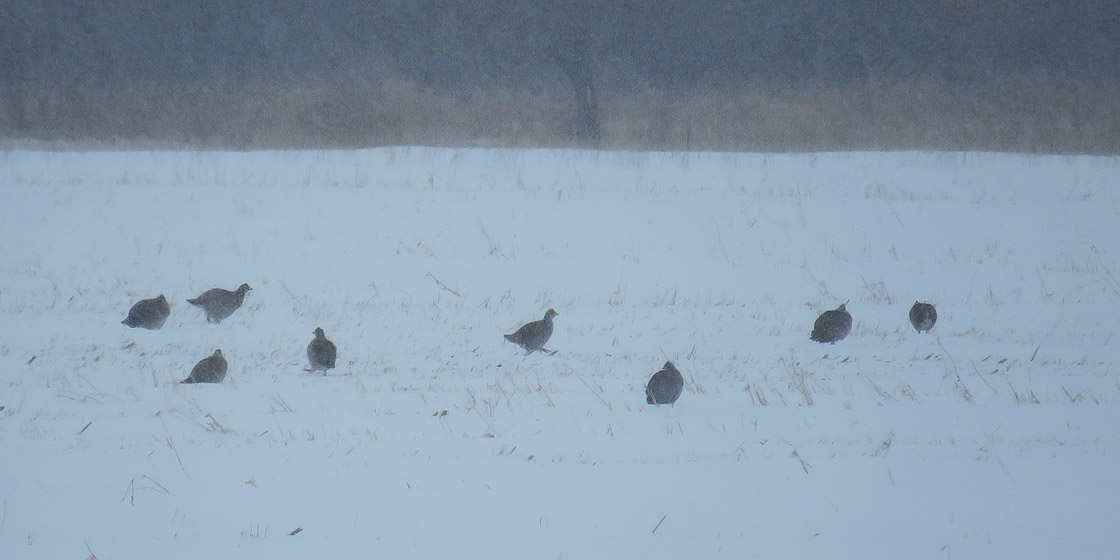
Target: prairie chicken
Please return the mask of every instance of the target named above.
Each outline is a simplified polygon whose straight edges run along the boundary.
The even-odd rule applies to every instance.
[[[220,349],[216,349],[214,354],[199,361],[194,367],[188,377],[180,382],[181,384],[200,383],[220,383],[226,376],[228,365]]]
[[[667,361],[661,370],[655,373],[648,382],[645,389],[648,405],[674,404],[683,391],[684,379],[682,375],[671,361]]]
[[[909,312],[909,318],[911,323],[918,332],[930,331],[937,321],[937,315],[936,308],[932,304],[915,301]]]
[[[503,335],[507,340],[519,345],[529,353],[539,350],[552,354],[556,353],[543,347],[548,342],[554,330],[553,317],[559,314],[550,307],[541,320],[533,321],[522,326],[515,333]]]
[[[138,327],[147,329],[156,330],[161,328],[170,314],[170,306],[165,296],[161,294],[157,298],[143,299],[134,304],[130,309],[127,318],[120,323],[134,328]]]
[[[816,319],[811,336],[811,340],[823,343],[834,343],[845,338],[850,333],[852,326],[852,316],[846,309],[846,304],[841,304],[838,308],[824,312]]]
[[[310,371],[322,370],[325,376],[327,370],[335,367],[337,351],[336,345],[331,341],[325,337],[325,332],[318,326],[314,331],[315,338],[307,345],[307,354],[310,365]]]
[[[208,322],[218,323],[222,320],[227,318],[242,305],[248,292],[253,289],[245,282],[235,292],[219,288],[214,288],[204,292],[196,298],[186,300],[191,304],[202,307],[206,314]]]

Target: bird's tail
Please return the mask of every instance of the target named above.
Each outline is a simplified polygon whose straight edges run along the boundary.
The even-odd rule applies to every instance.
[[[186,301],[191,304],[195,305],[199,305],[200,302],[199,301],[196,297],[195,299],[187,299]]]
[[[188,377],[188,378],[181,381],[180,380],[180,384],[192,384],[197,382],[192,378]]]
[[[516,343],[517,342],[515,339],[513,334],[503,334],[504,338],[508,341]]]

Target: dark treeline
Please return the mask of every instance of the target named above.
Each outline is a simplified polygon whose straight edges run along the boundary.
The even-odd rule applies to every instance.
[[[134,140],[230,147],[463,143],[581,145],[722,149],[962,148],[1114,152],[1120,147],[1116,110],[1120,78],[1120,3],[1104,0],[1078,2],[954,0],[898,2],[868,0],[664,1],[634,2],[483,0],[457,2],[348,0],[249,2],[201,0],[2,0],[0,8],[0,136],[11,139],[110,141]],[[969,121],[988,124],[970,130]]]

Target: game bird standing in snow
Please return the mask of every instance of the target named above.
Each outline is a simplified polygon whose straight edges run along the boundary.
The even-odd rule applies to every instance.
[[[188,377],[180,382],[181,384],[204,383],[220,383],[226,376],[228,365],[220,349],[216,349],[214,354],[199,361],[194,367]]]
[[[918,332],[930,331],[936,323],[937,317],[937,313],[935,308],[932,304],[915,301],[909,312],[909,318],[911,323]]]
[[[170,314],[170,304],[162,293],[156,298],[144,299],[139,301],[131,307],[127,316],[121,323],[134,328],[138,327],[153,330],[157,330],[161,328]]]
[[[544,348],[554,330],[553,318],[559,314],[553,309],[549,308],[542,319],[528,323],[519,328],[515,333],[503,335],[507,340],[519,345],[529,353],[539,350],[552,354],[556,352]]]
[[[322,370],[325,376],[327,371],[335,367],[337,351],[336,345],[331,341],[325,337],[325,333],[321,327],[317,327],[314,331],[315,338],[307,345],[307,354],[310,365],[309,371],[313,372],[317,370]]]
[[[816,319],[813,330],[811,334],[811,340],[823,343],[834,343],[845,338],[850,333],[852,325],[852,317],[846,309],[846,304],[841,304],[838,308],[824,312]]]
[[[186,300],[191,304],[202,307],[206,314],[208,322],[218,323],[227,318],[242,305],[248,292],[253,289],[247,283],[243,283],[235,292],[219,288],[214,288],[206,291],[196,298]]]
[[[683,391],[684,379],[682,375],[671,361],[667,361],[661,370],[655,373],[646,385],[647,405],[674,404]]]

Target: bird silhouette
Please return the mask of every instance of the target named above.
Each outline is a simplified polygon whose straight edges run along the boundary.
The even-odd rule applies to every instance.
[[[310,371],[322,370],[325,376],[327,371],[335,367],[337,352],[336,345],[331,341],[325,337],[325,333],[321,327],[317,327],[314,331],[315,338],[307,345],[307,354],[310,365]]]
[[[933,328],[937,320],[937,315],[936,308],[932,304],[915,301],[909,312],[909,318],[911,323],[918,332],[929,331]]]
[[[235,292],[219,288],[214,288],[204,292],[196,298],[186,300],[191,304],[201,307],[205,311],[208,322],[218,323],[227,318],[242,305],[248,292],[253,289],[247,283],[243,283]]]
[[[543,319],[524,324],[515,333],[503,335],[507,340],[519,345],[529,353],[539,350],[552,354],[556,353],[543,347],[549,341],[554,329],[553,318],[559,314],[550,307],[545,314]]]
[[[823,343],[834,343],[845,338],[850,333],[852,325],[852,317],[846,309],[846,304],[841,304],[838,308],[824,312],[816,319],[813,330],[811,334],[811,340]]]
[[[667,361],[662,368],[651,377],[645,388],[647,404],[655,405],[675,403],[683,391],[684,379],[682,375],[671,361]]]
[[[181,384],[202,383],[220,383],[226,376],[228,365],[220,349],[216,349],[214,354],[199,361],[194,367],[188,377],[180,382]]]
[[[170,306],[165,296],[161,294],[156,298],[143,299],[135,303],[130,309],[127,318],[120,323],[134,328],[138,327],[147,329],[156,330],[161,328],[170,314]]]

